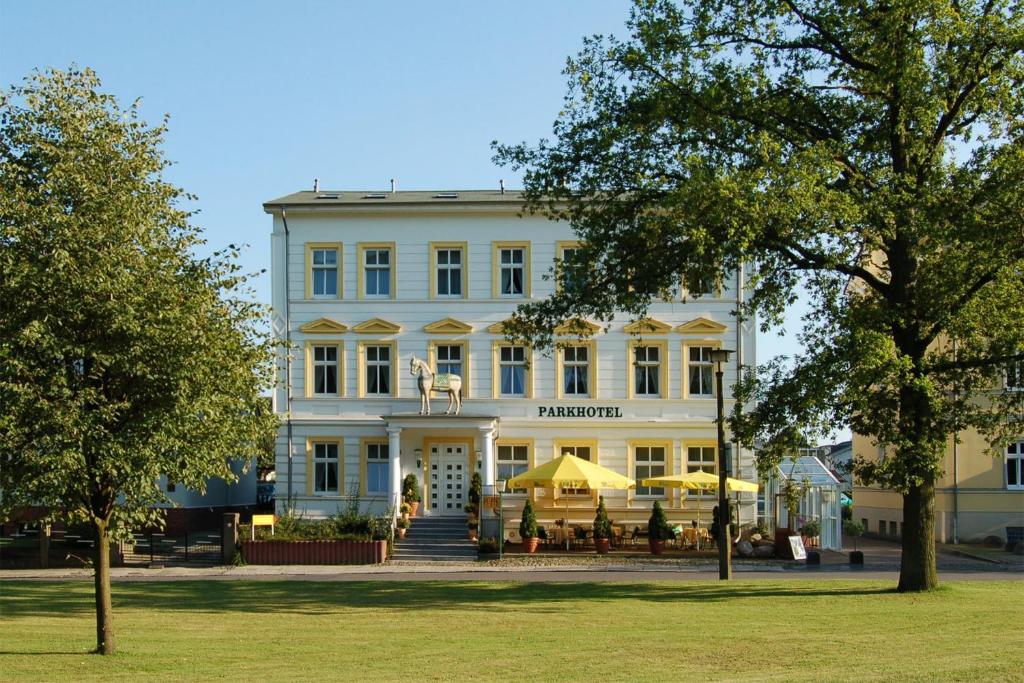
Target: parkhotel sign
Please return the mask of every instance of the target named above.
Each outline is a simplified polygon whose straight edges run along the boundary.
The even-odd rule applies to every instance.
[[[620,408],[616,406],[538,406],[538,418],[622,418],[623,416]]]

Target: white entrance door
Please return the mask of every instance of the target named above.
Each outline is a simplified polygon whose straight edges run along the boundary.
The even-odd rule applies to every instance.
[[[466,444],[433,444],[430,448],[430,506],[433,514],[458,516],[465,514],[463,508],[467,501],[469,482],[468,454]]]

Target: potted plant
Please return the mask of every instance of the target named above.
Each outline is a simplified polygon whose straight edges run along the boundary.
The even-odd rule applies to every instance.
[[[472,502],[469,502],[464,505],[464,510],[467,514],[469,519],[472,520],[476,519],[478,516],[478,505]]]
[[[537,521],[531,500],[527,499],[524,506],[521,521],[519,527],[519,534],[522,539],[524,551],[531,554],[536,552],[538,541]]]
[[[481,476],[479,472],[474,472],[471,477],[470,486],[468,492],[468,497],[469,503],[473,505],[475,510],[479,511],[482,494],[483,485]]]
[[[410,515],[411,511],[411,505],[407,502],[403,501],[400,506],[399,510],[401,515],[404,519],[408,519]]]
[[[396,531],[398,539],[405,539],[407,531],[410,526],[410,522],[408,518],[402,517],[396,521]]]
[[[672,533],[663,509],[659,501],[655,501],[648,523],[648,536],[650,552],[654,555],[662,555],[664,551],[665,541],[669,538]]]
[[[864,530],[864,526],[859,522],[850,519],[843,522],[843,529],[845,534],[851,536],[854,540],[854,549],[850,554],[850,565],[864,565],[864,557],[863,552],[857,550],[857,538],[863,534]]]
[[[612,526],[607,514],[603,496],[599,497],[599,504],[595,516],[593,527],[593,534],[596,551],[600,554],[607,554],[610,549],[610,539],[612,535]]]
[[[468,520],[467,525],[469,539],[473,541],[477,540],[478,532],[478,522],[475,520]]]
[[[814,518],[804,523],[800,530],[801,534],[804,538],[805,545],[809,547],[817,547],[819,542],[820,530],[820,522]]]
[[[415,474],[407,474],[403,480],[402,487],[402,500],[410,505],[410,516],[416,516],[421,499],[420,489],[418,479]]]

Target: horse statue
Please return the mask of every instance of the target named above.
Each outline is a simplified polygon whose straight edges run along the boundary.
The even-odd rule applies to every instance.
[[[460,376],[456,374],[445,373],[435,374],[430,368],[426,362],[413,356],[410,363],[410,373],[418,378],[417,382],[421,399],[421,407],[420,414],[431,415],[430,396],[430,391],[447,392],[449,400],[449,404],[445,414],[453,414],[458,415],[461,409],[462,399],[462,381]]]

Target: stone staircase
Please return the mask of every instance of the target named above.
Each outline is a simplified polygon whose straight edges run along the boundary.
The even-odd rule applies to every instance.
[[[395,540],[392,561],[403,563],[453,563],[472,562],[477,559],[477,545],[468,538],[465,517],[442,517],[414,517],[405,538]]]

